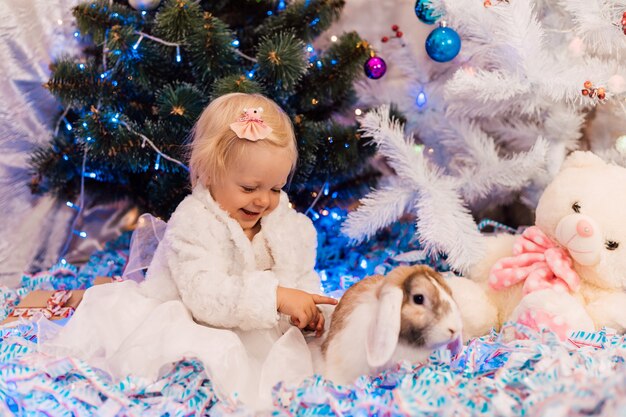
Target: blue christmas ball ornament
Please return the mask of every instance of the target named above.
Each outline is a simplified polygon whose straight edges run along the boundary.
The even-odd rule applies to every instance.
[[[427,38],[425,44],[426,51],[430,58],[438,62],[447,62],[455,58],[458,54],[461,48],[461,38],[455,30],[445,26],[440,26],[432,31]]]
[[[439,19],[440,15],[434,12],[431,5],[431,0],[417,0],[415,4],[415,11],[416,15],[421,22],[428,24],[433,24]]]

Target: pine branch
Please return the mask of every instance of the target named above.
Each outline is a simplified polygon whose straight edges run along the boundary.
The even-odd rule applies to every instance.
[[[299,121],[301,116],[297,116],[295,125],[300,151],[300,157],[298,163],[298,169],[293,182],[297,185],[301,185],[307,182],[311,188],[330,179],[332,184],[342,181],[344,178],[352,176],[361,169],[361,159],[373,152],[373,147],[369,151],[362,148],[364,144],[355,133],[355,128],[351,126],[345,126],[332,121],[317,122],[305,120]]]
[[[156,102],[159,114],[163,119],[168,120],[172,123],[183,123],[190,127],[193,125],[206,105],[207,101],[204,94],[193,85],[188,83],[177,83],[175,84],[169,84],[163,87],[157,95]]]
[[[271,86],[278,90],[291,90],[306,72],[307,66],[304,49],[305,46],[303,42],[295,36],[293,32],[281,32],[274,35],[268,36],[262,39],[256,57],[259,68],[258,72],[259,76],[264,82],[267,87]]]
[[[93,60],[89,60],[84,63],[78,63],[69,58],[62,58],[52,65],[52,74],[45,86],[50,92],[60,99],[64,106],[68,107],[79,108],[86,106],[98,101],[100,97],[115,97],[119,94],[119,89],[111,83],[110,79],[101,76],[101,72]]]
[[[219,78],[238,71],[241,65],[239,60],[234,51],[232,44],[234,36],[232,32],[224,22],[207,12],[203,13],[203,22],[197,27],[192,30],[188,36],[184,51],[188,51],[190,60],[195,78],[203,84],[208,85]]]
[[[156,24],[154,28],[154,35],[173,42],[183,43],[189,35],[195,32],[198,28],[202,28],[204,24],[203,16],[203,12],[197,1],[191,0],[165,0],[165,4],[160,8],[156,18]]]
[[[307,116],[323,120],[328,118],[332,112],[340,112],[355,101],[356,97],[352,84],[363,76],[363,64],[369,56],[371,50],[369,44],[360,38],[356,32],[350,32],[343,35],[324,52],[322,56],[318,57],[311,62],[309,70],[302,82],[301,86],[315,85],[316,89],[304,88],[298,88],[297,94],[294,95],[298,108],[305,112],[314,113]]]
[[[211,97],[215,98],[225,94],[236,92],[255,94],[253,93],[265,94],[263,87],[257,82],[242,75],[230,75],[214,81]]]
[[[118,5],[107,0],[96,0],[78,4],[73,10],[73,14],[76,19],[77,25],[82,35],[91,35],[95,44],[100,45],[105,41],[105,35],[109,28],[116,25],[125,26],[141,26],[142,20],[139,13],[129,8]]]
[[[296,0],[289,4],[286,9],[279,14],[273,15],[259,28],[258,33],[262,36],[269,36],[274,33],[292,30],[296,37],[307,43],[313,40],[328,28],[333,21],[338,18],[345,3],[345,0]]]

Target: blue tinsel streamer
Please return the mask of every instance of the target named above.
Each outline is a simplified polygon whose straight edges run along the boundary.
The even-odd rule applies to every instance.
[[[565,343],[548,331],[538,333],[519,325],[511,325],[499,334],[495,333],[469,342],[458,356],[450,359],[448,351],[435,351],[429,362],[422,364],[401,363],[378,375],[361,377],[352,385],[338,386],[318,376],[310,377],[297,387],[278,385],[274,391],[274,416],[384,415],[389,416],[540,416],[626,416],[626,339],[607,330],[593,333],[577,332]],[[153,385],[132,376],[114,382],[110,376],[77,360],[46,358],[36,352],[36,323],[24,322],[10,328],[0,328],[0,415],[88,416],[97,411],[102,414],[136,416],[253,415],[252,411],[238,403],[218,401],[201,363],[194,360],[184,360],[177,363]],[[334,209],[315,222],[320,240],[317,268],[328,293],[339,294],[355,282],[372,273],[384,273],[401,264],[426,263],[441,271],[448,270],[444,258],[431,257],[423,253],[412,222],[399,222],[379,233],[376,238],[355,247],[348,246],[348,239],[338,234],[339,222],[346,213]],[[0,289],[0,306],[6,310],[29,291],[39,288],[82,288],[90,286],[94,277],[120,275],[127,258],[130,234],[126,234],[96,254],[80,269],[67,265],[57,265],[48,271],[23,277],[21,289]],[[507,340],[512,330],[518,339]]]

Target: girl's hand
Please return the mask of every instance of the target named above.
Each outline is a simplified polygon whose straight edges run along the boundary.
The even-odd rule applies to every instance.
[[[314,331],[315,331],[315,337],[319,338],[320,337],[321,337],[324,331],[325,318],[321,311],[318,309],[319,314],[317,322],[313,321],[310,322],[305,328],[305,330]]]
[[[319,325],[321,316],[322,331],[324,321],[323,316],[315,305],[320,304],[327,304],[336,305],[338,301],[332,298],[320,295],[307,293],[307,292],[295,289],[282,287],[277,287],[277,308],[280,313],[290,316],[292,321],[298,328],[303,329],[313,323],[315,324],[316,335]]]

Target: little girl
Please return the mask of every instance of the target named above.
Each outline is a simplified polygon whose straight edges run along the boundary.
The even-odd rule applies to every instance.
[[[217,98],[206,108],[195,126],[190,159],[192,193],[181,202],[169,220],[165,234],[155,253],[144,282],[126,281],[89,288],[73,317],[57,335],[41,344],[41,351],[76,356],[119,377],[130,374],[156,380],[162,367],[185,357],[197,357],[202,361],[219,395],[237,398],[258,409],[271,406],[271,388],[281,380],[294,384],[313,373],[311,354],[301,331],[308,329],[321,336],[326,319],[317,304],[336,305],[335,299],[320,295],[320,282],[314,268],[317,241],[314,227],[307,217],[290,208],[287,195],[282,191],[295,167],[297,150],[293,128],[287,115],[272,101],[263,96],[235,93]]]

